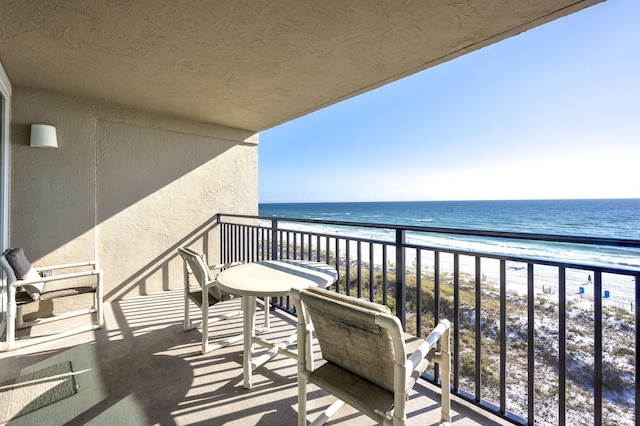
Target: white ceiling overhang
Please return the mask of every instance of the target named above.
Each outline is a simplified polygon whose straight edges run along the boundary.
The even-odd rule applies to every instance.
[[[5,0],[0,3],[0,59],[13,85],[50,91],[127,106],[143,110],[254,131],[260,131],[436,65],[592,5],[601,0],[483,0],[461,1],[425,0],[377,0],[330,1],[292,0],[270,1],[248,0],[195,1],[156,0],[144,1],[116,0]]]

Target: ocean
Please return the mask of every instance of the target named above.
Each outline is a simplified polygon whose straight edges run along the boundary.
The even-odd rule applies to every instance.
[[[511,232],[632,239],[640,240],[640,199],[592,199],[588,200],[521,200],[499,201],[424,201],[402,202],[346,202],[324,203],[267,203],[259,205],[259,216],[298,218],[418,226]],[[521,255],[529,257],[583,262],[587,264],[610,265],[640,269],[640,249],[613,247],[591,247],[553,243],[508,241],[474,237],[431,235],[414,235],[410,233],[407,238],[411,242],[437,244],[442,247],[465,249],[494,253]],[[295,229],[316,230],[326,233],[345,233],[342,229],[321,225],[296,225]],[[354,235],[369,238],[392,238],[392,233],[377,234],[375,230],[362,229]]]

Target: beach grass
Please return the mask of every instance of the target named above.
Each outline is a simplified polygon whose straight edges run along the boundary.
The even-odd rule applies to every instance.
[[[480,305],[476,307],[476,284],[474,275],[462,273],[458,277],[459,318],[454,321],[454,278],[451,272],[441,272],[439,279],[439,296],[435,294],[435,281],[433,273],[422,271],[419,281],[415,269],[408,268],[406,278],[406,332],[424,337],[435,327],[436,317],[434,313],[436,296],[439,301],[438,317],[452,320],[453,327],[458,327],[460,346],[458,371],[461,388],[468,390],[475,389],[476,380],[480,380],[481,397],[495,404],[499,402],[500,388],[500,291],[498,285],[485,279],[480,284]],[[567,418],[578,420],[592,412],[594,346],[593,307],[584,300],[570,298],[567,304],[567,344],[564,349],[567,361]],[[624,343],[634,339],[633,323],[634,313],[615,306],[605,306],[603,310],[603,323],[606,329],[604,338],[603,373],[604,407],[633,419],[633,401],[627,396],[633,388],[635,352]],[[558,421],[559,363],[559,307],[556,298],[543,292],[534,296],[535,326],[535,380],[536,420],[553,423]],[[506,314],[507,394],[507,409],[523,417],[527,414],[528,328],[527,297],[507,293],[505,310]],[[396,308],[395,288],[397,276],[392,272],[386,273],[386,283],[382,271],[374,271],[372,279],[369,266],[365,264],[358,272],[357,265],[350,267],[347,281],[346,267],[342,264],[338,286],[342,293],[361,297],[381,304],[386,291],[386,304],[394,313]],[[476,348],[478,341],[481,346],[480,371],[476,374]],[[476,309],[480,309],[480,336],[476,336]],[[418,294],[421,306],[420,333],[418,333],[417,314]],[[372,286],[374,290],[373,298],[370,293]]]

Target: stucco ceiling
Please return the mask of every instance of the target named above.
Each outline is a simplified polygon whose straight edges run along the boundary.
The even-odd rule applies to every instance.
[[[262,1],[257,0],[180,1],[168,0],[1,0],[0,5],[0,61],[13,85],[64,93],[155,112],[255,131],[260,131],[430,67],[594,4],[602,0],[374,0],[333,1],[299,0]]]

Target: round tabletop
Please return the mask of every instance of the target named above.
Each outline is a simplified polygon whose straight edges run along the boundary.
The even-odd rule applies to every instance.
[[[216,279],[220,288],[232,294],[243,296],[255,296],[259,297],[278,296],[287,296],[292,288],[301,288],[315,286],[323,288],[331,285],[337,281],[337,272],[335,268],[324,263],[301,260],[270,260],[252,263],[248,263],[232,267],[221,272]]]

